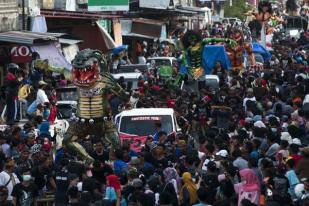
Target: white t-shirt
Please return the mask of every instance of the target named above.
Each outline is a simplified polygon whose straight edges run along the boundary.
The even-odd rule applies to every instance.
[[[244,98],[243,102],[243,106],[245,109],[246,110],[247,110],[246,103],[248,100],[253,101],[255,102],[256,100],[256,98],[254,97],[249,98],[251,97],[245,97],[247,98]]]
[[[36,101],[37,105],[40,104],[44,104],[45,102],[49,102],[48,98],[44,90],[40,89],[38,89],[37,94]]]
[[[2,143],[1,148],[6,157],[10,156],[9,155],[9,153],[10,145],[6,143],[4,144],[3,145]]]
[[[0,173],[0,186],[2,186],[6,185],[8,181],[9,181],[9,179],[10,181],[7,186],[6,186],[8,190],[8,200],[12,200],[13,199],[11,195],[14,185],[18,184],[19,183],[20,183],[19,179],[17,177],[13,172],[12,176],[11,181],[10,179],[10,175],[7,172],[3,171]]]

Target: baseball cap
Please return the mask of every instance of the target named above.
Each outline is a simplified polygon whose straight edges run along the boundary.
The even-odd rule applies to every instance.
[[[254,123],[254,126],[258,128],[266,128],[265,124],[261,121],[258,121]]]
[[[296,138],[292,139],[292,144],[297,144],[295,145],[301,146],[301,142],[299,138]]]
[[[42,80],[37,83],[40,85],[46,85],[48,84],[44,81]]]
[[[279,139],[288,141],[289,145],[290,144],[292,143],[292,139],[291,135],[287,132],[282,132],[281,134],[281,138]]]
[[[215,154],[218,156],[220,156],[225,158],[229,155],[228,154],[227,150],[221,150]]]

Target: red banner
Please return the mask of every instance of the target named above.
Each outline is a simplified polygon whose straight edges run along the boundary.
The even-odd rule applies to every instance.
[[[122,134],[120,134],[120,138],[123,144],[123,142],[129,142],[132,150],[134,150],[136,152],[140,152],[142,147],[144,147],[146,139],[147,139],[147,136],[133,136]]]
[[[32,54],[30,48],[28,46],[24,46],[25,45],[21,46],[14,46],[12,47],[10,52],[11,56],[11,62],[14,63],[26,63],[31,61],[32,59]]]

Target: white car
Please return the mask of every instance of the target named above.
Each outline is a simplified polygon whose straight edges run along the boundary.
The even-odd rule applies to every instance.
[[[124,82],[128,88],[128,85],[130,88],[130,84],[132,84],[131,89],[132,90],[134,90],[138,88],[138,82],[141,77],[142,79],[142,74],[138,72],[134,72],[136,73],[121,73],[111,74],[115,80],[117,80],[121,78],[122,77],[124,78]]]
[[[150,57],[152,58],[148,58],[146,62],[148,66],[149,65],[153,64],[151,63],[154,62],[157,67],[164,66],[169,66],[174,67],[172,66],[177,66],[178,62],[176,58],[174,57]]]

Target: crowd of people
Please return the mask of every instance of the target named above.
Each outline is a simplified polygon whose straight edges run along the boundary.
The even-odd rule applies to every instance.
[[[265,64],[263,71],[247,70],[224,70],[218,62],[212,73],[220,77],[219,89],[214,89],[205,85],[199,85],[199,91],[192,92],[184,88],[172,88],[161,80],[155,68],[151,73],[145,72],[138,82],[138,89],[131,91],[121,78],[118,83],[130,94],[129,102],[123,102],[119,97],[111,95],[109,101],[113,116],[124,110],[135,108],[173,108],[181,131],[177,133],[167,134],[160,122],[155,122],[155,132],[148,136],[140,152],[132,150],[129,142],[124,142],[120,148],[114,150],[98,136],[90,136],[78,141],[93,158],[95,162],[89,163],[77,158],[65,145],[59,148],[56,140],[57,132],[51,136],[50,127],[55,121],[57,112],[55,87],[68,84],[63,78],[58,82],[38,69],[28,73],[15,64],[9,64],[6,79],[5,98],[8,128],[0,134],[0,206],[35,206],[50,200],[57,206],[91,206],[95,205],[138,206],[187,206],[191,205],[200,206],[268,206],[309,205],[309,107],[308,67],[305,62],[307,58],[297,44],[293,44],[293,49],[286,55],[279,55],[283,50],[273,56],[272,63]],[[177,52],[172,52],[170,47],[166,44],[155,47],[142,43],[139,53],[141,57],[158,55],[179,57]],[[25,102],[25,114],[29,120],[23,127],[17,127],[20,114],[17,108],[18,102]],[[111,69],[116,70],[119,62],[126,64],[130,63],[127,56],[120,61],[111,62]],[[184,84],[189,85],[194,80],[186,80]],[[22,85],[32,85],[31,89]],[[34,95],[28,95],[30,89]]]

